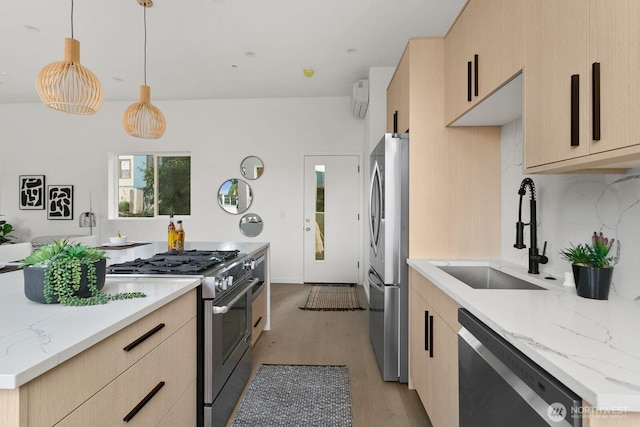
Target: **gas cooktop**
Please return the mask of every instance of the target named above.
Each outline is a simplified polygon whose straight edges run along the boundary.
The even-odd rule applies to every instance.
[[[212,269],[226,262],[239,257],[239,250],[226,251],[214,250],[188,250],[186,251],[170,251],[154,255],[150,258],[142,259],[140,258],[122,263],[114,264],[107,267],[107,273],[114,274],[199,274]]]

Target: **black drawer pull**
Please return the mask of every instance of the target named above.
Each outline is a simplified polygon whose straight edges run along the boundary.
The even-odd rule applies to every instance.
[[[472,62],[468,60],[467,67],[468,74],[467,85],[468,83],[467,98],[468,102],[472,102]]]
[[[162,381],[157,385],[135,406],[123,419],[124,422],[129,422],[157,393],[166,383]]]
[[[424,347],[425,351],[429,351],[429,329],[428,325],[429,321],[429,311],[425,310],[424,326],[425,336],[424,343]]]
[[[262,316],[260,316],[256,322],[255,322],[253,326],[254,328],[258,326],[258,325],[261,321],[262,320]]]
[[[592,65],[592,134],[593,140],[598,141],[601,139],[601,99],[600,94],[601,90],[600,83],[600,63],[594,62]]]
[[[433,359],[433,354],[434,350],[433,345],[433,326],[434,318],[433,316],[429,316],[429,357]]]
[[[580,140],[580,132],[579,128],[580,123],[579,114],[579,104],[580,100],[579,91],[580,85],[579,80],[580,76],[576,74],[571,76],[571,146],[575,147],[579,146]]]
[[[478,55],[476,53],[474,56],[474,94],[477,98],[479,95],[479,90],[478,86],[479,74]]]
[[[134,348],[153,335],[160,330],[165,327],[165,323],[161,323],[134,341],[123,348],[123,350],[128,352]]]

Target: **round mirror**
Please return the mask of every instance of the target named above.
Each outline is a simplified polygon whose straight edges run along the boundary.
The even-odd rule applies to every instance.
[[[263,228],[263,223],[262,219],[259,215],[251,213],[246,214],[240,219],[239,226],[240,229],[243,234],[249,237],[254,237],[260,234]]]
[[[250,186],[244,181],[240,179],[229,179],[220,186],[218,193],[218,204],[227,212],[233,214],[238,214],[246,212],[252,204],[252,191]]]
[[[246,178],[250,180],[254,180],[259,178],[263,174],[264,167],[263,163],[261,159],[255,156],[249,156],[242,160],[240,168],[242,175]]]

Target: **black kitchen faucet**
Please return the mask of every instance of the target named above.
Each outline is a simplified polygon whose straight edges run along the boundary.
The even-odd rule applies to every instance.
[[[524,238],[524,226],[529,224],[530,228],[529,266],[528,273],[539,274],[539,264],[545,264],[549,261],[545,255],[547,243],[545,240],[542,255],[538,254],[537,239],[537,225],[536,210],[535,187],[533,180],[529,178],[525,178],[521,184],[518,193],[520,195],[519,204],[519,212],[518,221],[516,224],[516,242],[513,246],[518,249],[527,248],[523,242]],[[528,186],[531,194],[530,205],[530,222],[526,224],[522,222],[522,200],[526,192]]]

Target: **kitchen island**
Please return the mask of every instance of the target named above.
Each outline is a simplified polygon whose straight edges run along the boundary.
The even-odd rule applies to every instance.
[[[124,390],[159,372],[176,371],[175,381],[163,380],[152,385],[164,389],[155,403],[165,410],[148,417],[137,415],[156,426],[161,420],[168,425],[185,413],[195,414],[196,291],[200,283],[200,276],[122,276],[108,275],[103,291],[109,293],[140,291],[146,294],[145,298],[116,301],[103,305],[84,307],[68,307],[57,304],[40,304],[29,300],[24,296],[22,271],[0,274],[0,426],[51,425],[64,418],[69,425],[83,425],[88,416],[95,416],[97,411],[116,412],[120,409],[128,411],[137,405]],[[153,243],[124,249],[107,250],[108,264],[146,257],[166,250],[165,243]],[[190,243],[185,249],[236,249],[249,254],[267,251],[269,245],[262,243],[203,243]],[[103,399],[111,399],[112,405],[99,404]],[[144,335],[152,338],[140,341]],[[119,404],[125,408],[115,408]]]
[[[465,308],[490,328],[582,398],[588,405],[584,411],[588,412],[594,408],[601,411],[599,421],[622,422],[618,424],[595,424],[595,418],[589,420],[592,425],[625,425],[622,416],[634,423],[640,422],[640,343],[637,336],[640,323],[640,302],[619,297],[612,290],[609,300],[592,300],[577,296],[575,288],[563,286],[561,281],[544,280],[545,274],[529,275],[523,267],[499,261],[464,261],[409,259],[410,267],[430,282],[460,306]],[[477,265],[490,266],[534,283],[548,290],[529,290],[473,289],[437,267],[445,265]]]

